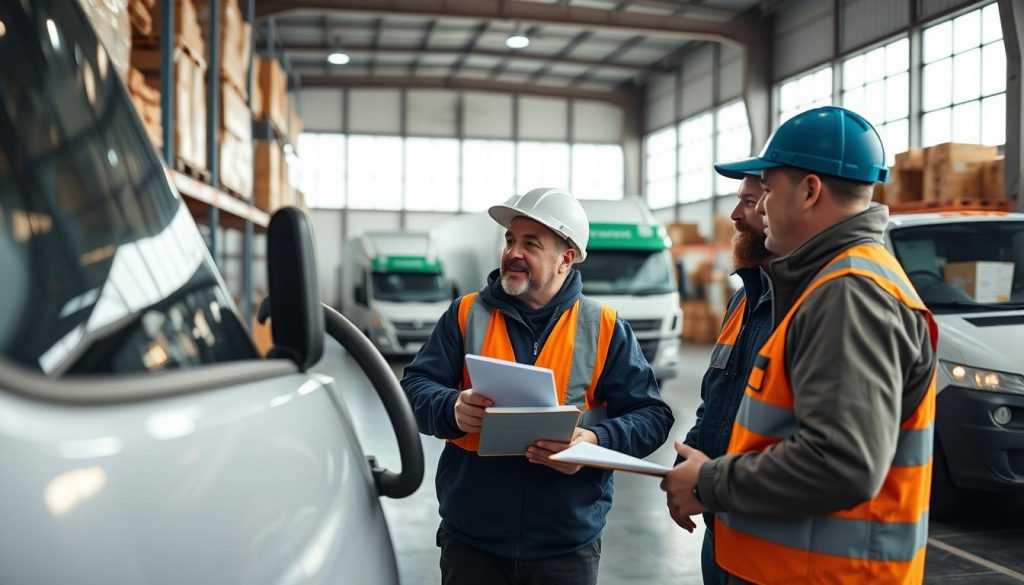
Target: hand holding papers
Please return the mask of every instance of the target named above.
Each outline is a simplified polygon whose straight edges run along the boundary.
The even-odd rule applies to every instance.
[[[660,477],[664,476],[672,469],[586,442],[581,442],[563,451],[552,455],[550,459],[559,461],[612,470],[619,470]]]
[[[524,455],[528,447],[539,440],[566,442],[570,441],[580,414],[579,408],[571,405],[559,406],[552,370],[469,354],[466,360],[474,392],[492,400],[495,405],[485,409],[478,452],[482,456],[511,455]]]

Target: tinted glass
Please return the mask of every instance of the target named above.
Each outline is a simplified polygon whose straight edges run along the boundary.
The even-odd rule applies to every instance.
[[[450,291],[446,290],[443,278],[437,274],[415,273],[392,273],[372,273],[373,290],[372,294],[373,298],[384,301],[401,302],[430,302],[446,300],[450,298]]]
[[[896,255],[925,303],[935,312],[947,312],[1001,310],[1024,307],[1024,222],[950,222],[938,225],[898,228],[890,233]]]
[[[582,274],[583,292],[588,295],[633,294],[641,295],[670,293],[676,290],[673,282],[671,260],[667,251],[637,251],[589,250],[586,261],[576,266]]]
[[[5,281],[0,290],[0,355],[52,376],[68,373],[107,373],[166,369],[234,359],[256,358],[255,350],[221,284],[191,217],[174,192],[113,68],[75,2],[1,2],[0,13],[4,33],[0,38],[0,203],[0,271]]]

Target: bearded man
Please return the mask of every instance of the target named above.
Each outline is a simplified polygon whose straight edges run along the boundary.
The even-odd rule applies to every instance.
[[[732,295],[701,388],[702,402],[698,408],[695,423],[684,439],[684,444],[699,450],[713,458],[725,454],[730,440],[734,420],[758,351],[772,333],[772,293],[769,279],[763,269],[774,256],[765,246],[765,218],[755,210],[762,193],[759,176],[721,173],[731,178],[742,179],[737,194],[738,202],[731,214],[737,233],[732,241],[735,272],[743,281],[743,287]],[[704,514],[706,528],[701,557],[702,574],[705,585],[725,584],[725,574],[715,562],[714,551],[713,514]],[[678,525],[692,532],[696,524],[687,516],[679,516],[670,505],[670,512]]]

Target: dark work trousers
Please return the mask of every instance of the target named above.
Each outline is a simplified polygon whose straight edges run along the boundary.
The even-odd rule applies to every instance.
[[[725,585],[726,581],[726,574],[717,564],[715,560],[713,528],[706,528],[702,547],[701,558],[701,564],[702,576],[704,585]],[[709,514],[705,514],[705,518],[714,517]],[[710,524],[713,526],[713,519]]]
[[[443,585],[596,585],[601,551],[601,539],[567,555],[530,560],[509,558],[496,555],[475,548],[456,539],[439,529],[437,535],[437,543],[441,550],[440,565]]]

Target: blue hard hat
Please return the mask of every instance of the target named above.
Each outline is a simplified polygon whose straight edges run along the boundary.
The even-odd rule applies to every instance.
[[[725,177],[732,179],[741,180],[747,178],[760,178],[760,170],[747,172],[733,170],[720,168],[720,164],[715,164],[714,166],[717,173]]]
[[[835,106],[826,106],[803,112],[786,121],[771,136],[759,156],[729,163],[715,164],[715,170],[726,177],[759,172],[769,168],[791,167],[850,180],[871,183],[884,183],[888,181],[889,170],[885,163],[885,152],[880,136],[874,127],[860,115],[850,110]]]

